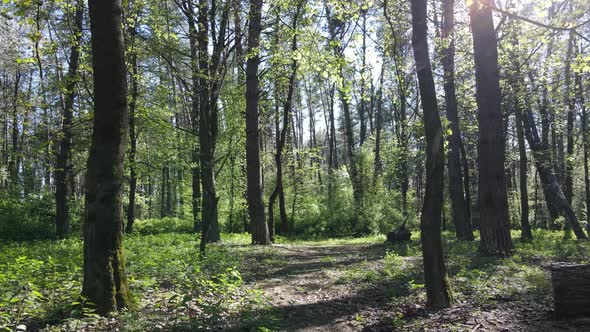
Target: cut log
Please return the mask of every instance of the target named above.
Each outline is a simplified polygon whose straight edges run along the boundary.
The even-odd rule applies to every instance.
[[[590,316],[590,264],[553,263],[551,267],[552,280],[554,297],[554,304],[555,316],[559,319],[586,316]]]
[[[398,243],[409,242],[411,237],[411,233],[403,224],[402,226],[392,231],[387,234],[387,240],[386,242],[394,243]]]

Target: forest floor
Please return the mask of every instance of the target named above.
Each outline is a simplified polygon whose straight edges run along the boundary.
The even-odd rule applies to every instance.
[[[590,331],[590,320],[565,321],[553,321],[551,308],[546,304],[537,303],[534,297],[492,295],[483,303],[466,299],[462,293],[453,308],[437,311],[425,309],[424,296],[421,292],[412,293],[412,284],[422,277],[417,274],[421,258],[414,255],[384,262],[390,247],[380,244],[342,244],[338,245],[274,245],[271,258],[257,252],[255,258],[263,263],[249,265],[254,269],[244,271],[250,283],[256,288],[263,290],[268,297],[279,318],[276,329],[289,331],[464,331]],[[383,269],[394,268],[386,264],[401,264],[397,278],[389,278]],[[491,279],[493,275],[487,275],[486,279]]]
[[[108,317],[99,317],[83,307],[79,299],[81,275],[81,241],[75,237],[62,241],[0,242],[0,330],[55,331],[189,331],[218,330],[243,331],[590,331],[590,319],[559,321],[552,318],[552,289],[546,265],[555,261],[590,262],[590,242],[563,238],[563,233],[536,230],[534,243],[520,243],[517,232],[513,233],[516,249],[513,256],[505,258],[479,256],[476,242],[457,242],[452,234],[444,232],[443,243],[447,268],[455,302],[451,308],[440,310],[426,309],[419,234],[413,234],[411,243],[400,245],[383,244],[384,235],[352,239],[299,240],[280,238],[273,246],[250,246],[248,234],[223,235],[223,243],[208,246],[207,257],[197,255],[198,242],[194,235],[178,233],[138,234],[126,237],[125,242],[130,287],[136,301],[131,310]]]

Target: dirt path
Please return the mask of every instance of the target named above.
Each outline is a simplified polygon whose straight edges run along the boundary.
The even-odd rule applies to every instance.
[[[280,329],[287,331],[357,331],[375,323],[390,314],[388,304],[391,295],[384,285],[370,285],[349,280],[354,271],[379,270],[386,249],[379,245],[340,245],[318,246],[288,245],[274,245],[272,257],[261,255],[261,264],[269,269],[250,271],[252,276],[249,281],[253,286],[265,292],[278,312]]]
[[[590,331],[590,323],[586,321],[565,322],[552,320],[550,308],[535,303],[507,302],[500,301],[485,307],[477,306],[460,296],[452,308],[436,311],[424,309],[424,293],[407,291],[410,281],[421,277],[420,257],[404,257],[404,275],[393,281],[383,277],[382,273],[386,248],[382,245],[354,245],[348,244],[314,246],[298,245],[275,245],[270,248],[260,249],[250,257],[251,261],[246,263],[245,280],[253,287],[264,291],[276,310],[277,326],[281,331],[570,331]],[[359,279],[358,275],[372,277],[367,280]]]

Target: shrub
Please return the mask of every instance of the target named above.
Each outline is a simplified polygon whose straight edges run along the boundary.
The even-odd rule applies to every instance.
[[[170,217],[165,217],[158,219],[153,219],[137,220],[134,225],[135,230],[134,231],[140,234],[150,234],[173,233],[193,233],[194,226],[191,220],[187,220],[178,218]]]
[[[54,237],[54,221],[55,215],[53,198],[47,195],[43,196],[29,196],[23,199],[4,196],[0,196],[0,239],[7,240],[31,240],[49,238]]]

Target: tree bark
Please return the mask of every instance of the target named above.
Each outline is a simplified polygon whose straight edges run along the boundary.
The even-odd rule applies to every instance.
[[[70,166],[72,135],[72,127],[74,103],[76,95],[76,86],[77,80],[80,54],[84,4],[82,0],[77,0],[74,16],[74,29],[72,33],[74,37],[70,52],[69,67],[66,83],[66,93],[62,124],[62,130],[63,136],[59,143],[59,151],[57,157],[55,174],[56,184],[56,218],[55,222],[56,234],[59,239],[63,239],[68,235],[70,230],[69,207],[69,198],[71,194],[69,189],[68,176],[70,173]]]
[[[94,82],[94,113],[92,142],[88,161],[86,191],[86,218],[84,228],[84,277],[82,295],[95,305],[97,313],[104,314],[126,307],[130,304],[130,297],[125,269],[122,233],[122,190],[124,170],[124,161],[128,131],[127,88],[121,13],[121,0],[89,0],[89,11],[91,30],[92,59]]]
[[[136,117],[136,109],[138,94],[138,76],[137,54],[134,52],[131,57],[131,73],[130,77],[131,89],[131,94],[129,104],[129,137],[130,141],[129,158],[130,173],[129,186],[129,201],[127,217],[127,223],[125,231],[130,234],[133,230],[133,226],[135,217],[135,213],[137,181],[137,175],[136,156],[137,146]],[[135,26],[133,29],[133,33],[135,33]]]
[[[441,239],[441,212],[443,201],[444,154],[443,149],[443,133],[439,115],[434,82],[428,50],[427,33],[427,0],[412,0],[411,4],[413,33],[412,42],[422,104],[426,142],[426,168],[427,172],[426,189],[422,210],[420,227],[424,266],[424,271],[428,305],[437,308],[449,307],[452,303],[443,255]]]
[[[571,94],[572,86],[572,80],[571,65],[574,42],[574,36],[572,32],[570,33],[566,55],[564,88],[565,92],[564,101],[567,106],[567,128],[565,166],[565,172],[564,193],[570,205],[572,205],[573,193],[573,174],[574,133],[573,135],[574,125],[575,101]]]
[[[514,249],[510,233],[509,226],[506,176],[504,167],[505,157],[505,137],[503,131],[503,119],[501,109],[501,93],[499,83],[499,74],[496,33],[494,27],[490,0],[475,0],[470,6],[471,26],[473,38],[475,70],[476,78],[476,95],[478,110],[479,142],[478,146],[479,176],[478,186],[480,221],[480,250],[486,254],[508,255]]]
[[[381,148],[381,133],[383,126],[383,116],[382,112],[383,102],[383,92],[384,68],[382,68],[380,74],[379,87],[377,91],[376,99],[375,130],[375,149],[373,182],[373,186],[376,186],[378,180],[382,173]]]
[[[583,90],[582,76],[579,72],[575,74],[575,78],[577,101],[581,108],[581,126],[583,145],[584,183],[586,214],[587,221],[590,220],[590,170],[588,160],[589,157],[590,143],[588,132],[588,117]],[[590,234],[590,222],[587,222],[586,229]]]
[[[262,0],[250,0],[248,32],[248,52],[249,56],[246,65],[246,148],[247,170],[247,199],[252,235],[252,244],[266,245],[270,244],[269,230],[265,218],[265,214],[262,196],[260,158],[259,135],[259,98],[258,94],[259,86],[258,69],[260,61],[260,36],[262,29]]]
[[[544,188],[545,198],[548,204],[554,205],[561,215],[563,215],[572,228],[575,234],[578,239],[586,239],[586,235],[581,227],[573,210],[562,191],[558,178],[551,168],[551,162],[547,160],[548,154],[546,148],[542,143],[539,136],[531,108],[527,108],[523,119],[525,135],[535,158],[535,164],[537,168],[541,182]]]
[[[443,20],[442,37],[446,46],[443,50],[442,59],[442,64],[444,72],[444,83],[446,110],[446,115],[450,125],[451,133],[448,138],[448,160],[449,190],[457,238],[460,240],[473,241],[474,239],[468,212],[469,208],[465,202],[462,171],[461,173],[461,166],[460,153],[462,142],[457,106],[457,101],[456,97],[454,71],[455,46],[454,41],[454,0],[445,0],[443,3]]]

